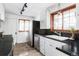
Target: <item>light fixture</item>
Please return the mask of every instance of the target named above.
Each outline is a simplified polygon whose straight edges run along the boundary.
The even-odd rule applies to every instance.
[[[57,14],[60,15],[61,15],[61,11],[59,10]]]
[[[24,3],[24,4],[20,13],[21,15],[25,10],[26,7],[27,9],[27,3]]]

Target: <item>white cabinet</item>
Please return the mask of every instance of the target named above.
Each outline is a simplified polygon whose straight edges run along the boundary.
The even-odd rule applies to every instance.
[[[51,39],[41,36],[40,37],[40,51],[43,55],[48,56],[68,56],[68,55],[56,49],[56,47],[63,47],[61,46],[66,44],[58,41],[54,41],[56,40]]]
[[[51,39],[47,40],[46,38],[45,43],[45,55],[48,56],[53,56],[54,55],[53,51],[54,47],[53,49],[52,46],[49,41]]]
[[[44,56],[45,54],[45,37],[40,36],[40,51]]]
[[[0,3],[0,20],[3,21],[5,20],[5,11],[4,7],[2,3]]]
[[[68,55],[56,49],[56,47],[61,47],[61,46],[66,44],[64,43],[63,43],[53,40],[47,38],[46,40],[45,38],[45,55],[48,56],[68,56]]]

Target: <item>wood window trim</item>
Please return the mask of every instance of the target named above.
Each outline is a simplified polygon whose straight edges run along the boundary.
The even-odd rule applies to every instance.
[[[63,15],[63,12],[71,9],[76,8],[76,4],[72,4],[74,5],[71,5],[67,7],[54,12],[50,14],[50,30],[51,32],[56,31],[69,32],[71,31],[68,30],[64,30],[63,27],[63,25],[62,28],[61,30],[57,29],[54,29],[54,15],[55,15],[60,11],[62,14]],[[62,18],[62,26],[64,23],[63,22],[63,16]],[[74,31],[77,32],[79,32],[79,30]]]
[[[19,21],[22,20],[26,21],[30,21],[31,20],[23,19],[19,19]]]
[[[51,27],[50,25],[50,31],[54,31],[54,16],[50,15],[50,23]]]
[[[58,13],[58,12],[62,12],[61,13],[67,10],[72,9],[76,7],[76,4],[72,4],[74,5],[71,5],[67,7],[63,8],[52,13],[50,14],[53,15],[54,15]]]
[[[25,21],[29,21],[30,23],[30,20],[23,19],[19,19],[18,21],[20,24],[20,20],[24,21],[24,30],[20,30],[17,32],[29,32],[29,30],[25,30]]]
[[[30,32],[28,31],[23,31],[19,30],[18,32]]]

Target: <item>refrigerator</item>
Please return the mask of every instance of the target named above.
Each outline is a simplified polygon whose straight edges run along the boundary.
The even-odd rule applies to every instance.
[[[30,28],[29,35],[28,44],[33,47],[34,47],[34,34],[39,34],[40,28],[40,21],[31,20],[30,23]]]

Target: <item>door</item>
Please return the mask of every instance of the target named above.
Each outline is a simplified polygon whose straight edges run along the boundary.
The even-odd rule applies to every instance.
[[[17,29],[17,38],[16,42],[19,43],[23,43],[28,41],[30,36],[29,35],[30,23],[30,21],[25,19],[19,19],[17,25],[18,26]]]

